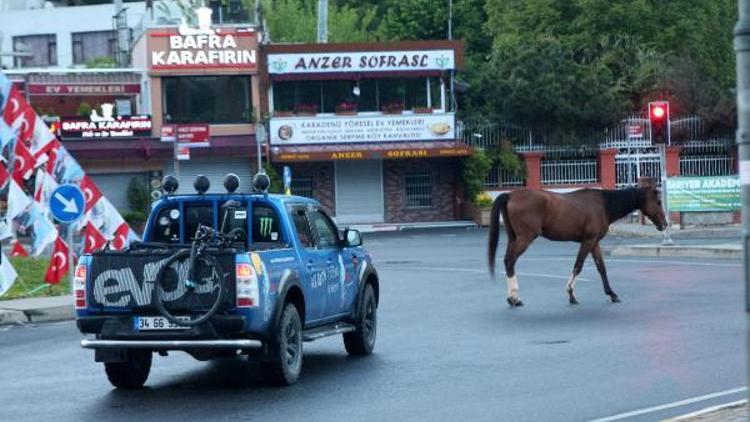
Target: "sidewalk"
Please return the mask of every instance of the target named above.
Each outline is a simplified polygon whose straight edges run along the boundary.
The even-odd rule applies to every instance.
[[[0,325],[32,323],[67,320],[74,318],[73,299],[70,295],[56,296],[24,299],[4,300],[0,302]]]
[[[740,400],[742,401],[708,408],[703,410],[667,420],[664,422],[744,422],[748,421],[748,407],[747,400]]]
[[[616,256],[674,257],[687,258],[732,259],[742,259],[743,251],[741,243],[741,228],[737,225],[710,227],[693,227],[682,229],[672,229],[669,233],[675,244],[671,246],[664,246],[660,243],[664,232],[660,232],[651,224],[642,225],[628,222],[614,223],[610,228],[609,234],[627,237],[639,237],[644,239],[643,244],[619,245],[607,251],[609,255]],[[707,239],[704,244],[698,239]]]
[[[362,233],[368,233],[385,232],[409,230],[432,229],[457,228],[475,228],[478,226],[474,221],[465,221],[426,222],[406,223],[386,223],[364,224],[353,224],[349,225],[343,224],[339,227],[347,227],[358,230]]]

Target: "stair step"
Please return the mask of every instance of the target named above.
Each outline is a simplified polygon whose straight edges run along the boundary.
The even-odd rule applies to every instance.
[[[303,334],[303,341],[313,341],[324,337],[341,334],[349,332],[355,331],[355,327],[353,325],[346,323],[340,322],[335,324],[312,328],[304,331]]]

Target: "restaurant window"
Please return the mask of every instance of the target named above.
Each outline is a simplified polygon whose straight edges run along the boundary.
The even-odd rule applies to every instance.
[[[211,16],[214,24],[241,24],[246,23],[250,20],[248,10],[240,0],[212,0],[207,3],[213,12]]]
[[[17,36],[13,37],[13,51],[16,53],[30,53],[31,55],[27,57],[23,56],[15,57],[15,67],[44,67],[57,65],[57,55],[56,34],[45,34],[39,35]]]
[[[301,81],[278,81],[273,84],[273,103],[275,112],[334,113],[342,111],[373,112],[390,111],[408,111],[420,108],[441,109],[441,87],[440,78],[432,77],[393,77],[389,78],[352,80]],[[358,91],[359,95],[354,94]]]
[[[407,174],[405,177],[406,208],[429,208],[433,206],[433,186],[431,173],[420,173],[418,174]]]
[[[114,58],[116,49],[116,35],[115,31],[94,31],[90,32],[84,32],[72,33],[73,64],[84,64],[98,58],[105,57],[109,57]]]
[[[195,123],[228,124],[249,123],[253,122],[251,99],[250,76],[200,76],[168,77],[162,78],[163,107],[164,121],[170,123]]]

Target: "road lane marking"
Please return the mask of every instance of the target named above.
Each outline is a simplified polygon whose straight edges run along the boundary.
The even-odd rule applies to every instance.
[[[428,271],[456,272],[488,274],[489,273],[485,270],[454,268],[444,267],[423,267],[415,266],[403,267],[401,266],[385,265],[392,269],[405,270]],[[522,272],[517,271],[516,274],[522,276],[549,278],[568,280],[568,276],[564,276],[540,273]],[[581,277],[577,277],[578,280],[591,281],[591,279]]]
[[[735,267],[742,268],[744,264],[734,263],[704,262],[681,261],[667,260],[640,259],[636,258],[632,259],[618,259],[606,258],[604,264],[613,262],[618,263],[632,263],[661,264],[689,265],[694,266],[721,267]],[[525,257],[527,258],[520,259],[519,262],[526,261],[570,261],[570,258],[552,257]]]
[[[650,407],[610,416],[589,421],[592,422],[607,422],[625,419],[659,411],[687,405],[720,397],[731,395],[747,391],[747,387],[740,387],[732,389],[708,394],[683,400]]]
[[[690,419],[699,416],[714,412],[719,410],[726,409],[742,405],[747,404],[748,399],[744,399],[736,401],[722,404],[710,407],[693,412],[683,415],[667,420],[667,422],[675,422]]]

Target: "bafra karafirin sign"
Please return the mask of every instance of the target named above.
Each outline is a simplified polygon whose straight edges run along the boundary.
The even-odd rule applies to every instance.
[[[152,69],[211,68],[248,68],[255,69],[257,64],[257,35],[253,28],[211,28],[211,9],[203,7],[197,10],[199,28],[191,28],[185,22],[175,30],[156,30],[150,33],[150,64]]]

